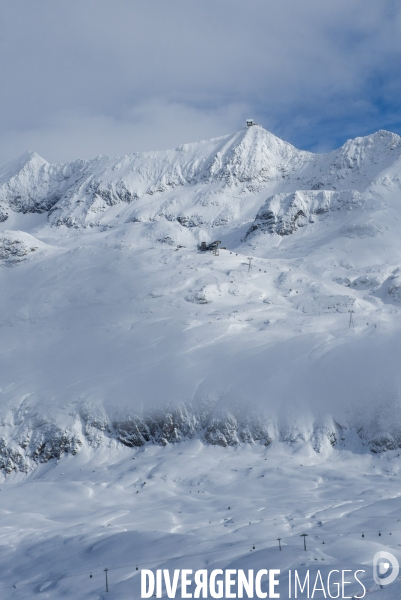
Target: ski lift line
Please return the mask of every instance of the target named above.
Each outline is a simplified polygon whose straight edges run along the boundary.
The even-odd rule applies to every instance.
[[[100,574],[104,572],[104,567],[97,567],[94,569],[89,569],[85,571],[63,575],[57,578],[53,577],[47,578],[41,581],[35,581],[0,587],[0,591],[3,590],[38,585],[42,585],[46,583],[57,582],[68,579],[96,574]],[[221,552],[245,547],[249,548],[251,543],[243,544],[236,544],[228,547],[189,554],[169,557],[169,560],[176,560],[190,558],[208,554]],[[114,571],[127,568],[132,568],[139,571],[139,562],[134,564],[130,563],[126,564],[117,565],[113,567],[108,567],[107,571]],[[340,537],[353,534],[362,534],[359,530],[358,532],[349,532],[344,534],[334,533],[324,533],[323,531],[324,536],[336,535]],[[299,534],[295,534],[288,538],[279,538],[283,541],[288,541],[298,537]],[[264,544],[268,543],[272,544],[278,540],[277,539],[263,540]],[[147,567],[160,564],[160,561],[147,563]],[[272,548],[272,546],[264,546],[257,549],[266,550]],[[377,530],[373,531],[364,531],[364,533],[377,533]],[[318,535],[310,533],[309,536]],[[379,530],[385,532],[390,530]],[[391,531],[401,531],[400,529]],[[253,545],[259,545],[257,543]]]
[[[41,581],[35,581],[22,583],[17,586],[16,584],[13,585],[0,587],[0,591],[4,589],[11,589],[17,587],[19,588],[24,586],[35,585],[40,585],[51,582],[56,581],[93,574],[100,574],[105,571],[103,567],[97,567],[94,569],[89,569],[85,571],[63,575],[57,578],[47,578]],[[181,555],[172,557],[169,557],[169,560],[176,560],[200,556],[207,554],[226,551],[232,549],[244,547],[249,547],[252,543],[245,543],[247,544],[235,545],[214,550],[209,550],[192,554]],[[113,571],[126,568],[134,568],[139,567],[139,563],[131,564],[133,563],[127,563],[129,564],[118,565],[108,568],[108,571]],[[160,561],[156,562],[147,563],[147,566],[159,564]]]

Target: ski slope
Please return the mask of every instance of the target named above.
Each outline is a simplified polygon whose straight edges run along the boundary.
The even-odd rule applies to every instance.
[[[398,583],[377,591],[372,582],[372,560],[376,551],[386,548],[398,555],[400,416],[401,191],[400,186],[401,139],[385,131],[350,141],[334,152],[318,155],[298,150],[257,125],[223,137],[179,147],[174,150],[95,159],[54,166],[32,152],[0,168],[0,444],[2,532],[1,576],[4,598],[103,598],[104,568],[110,568],[110,598],[130,598],[139,593],[137,568],[200,568],[208,564],[221,568],[278,568],[284,570],[320,565],[322,570],[367,568],[366,581],[372,598],[395,599]],[[222,241],[219,255],[198,251],[199,242]],[[300,533],[308,533],[308,552],[303,552]],[[277,537],[283,538],[283,552],[277,550]]]
[[[140,597],[140,569],[147,569],[241,569],[280,569],[280,598],[288,599],[288,570],[302,574],[308,569],[313,582],[319,569],[325,581],[330,570],[366,571],[359,576],[373,599],[392,600],[399,597],[400,583],[395,583],[380,591],[372,579],[372,559],[377,550],[388,550],[401,560],[399,463],[394,452],[378,456],[359,452],[335,451],[328,460],[307,449],[294,449],[279,443],[268,449],[254,445],[228,449],[207,445],[196,440],[166,447],[150,446],[135,450],[112,449],[86,452],[42,465],[27,478],[13,473],[1,487],[2,510],[1,598],[20,599],[37,598],[112,598],[124,600]],[[355,581],[345,588],[348,597],[363,590]],[[105,592],[104,568],[108,568],[109,594]],[[302,533],[307,533],[307,552],[303,548]],[[323,592],[316,592],[314,598],[324,598]],[[282,551],[278,547],[277,537],[281,537]],[[261,589],[267,589],[265,577]],[[337,594],[334,585],[330,593]],[[339,580],[335,573],[333,583]]]

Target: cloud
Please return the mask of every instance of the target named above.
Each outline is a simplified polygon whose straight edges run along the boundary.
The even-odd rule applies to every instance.
[[[106,0],[71,0],[67,3],[37,0],[34,4],[27,0],[2,6],[0,16],[0,73],[2,84],[0,120],[0,162],[4,162],[31,147],[52,160],[65,160],[73,157],[161,148],[222,134],[242,126],[244,115],[249,115],[274,132],[303,148],[332,148],[349,137],[386,127],[401,131],[401,110],[397,99],[401,93],[400,66],[401,7],[392,0],[339,0],[327,3],[316,0],[251,0],[246,5],[240,0],[192,3],[182,0],[159,1],[119,0],[111,3]]]
[[[121,117],[110,115],[69,111],[52,114],[37,127],[9,131],[4,134],[0,146],[0,163],[6,161],[8,156],[15,157],[23,153],[25,149],[34,150],[51,162],[65,162],[78,158],[90,159],[99,154],[122,154],[171,148],[187,142],[216,137],[238,129],[245,124],[247,112],[246,107],[240,104],[229,104],[223,107],[202,109],[183,104],[165,101],[161,99],[152,99],[147,103],[139,104]],[[1,161],[1,151],[5,160]]]

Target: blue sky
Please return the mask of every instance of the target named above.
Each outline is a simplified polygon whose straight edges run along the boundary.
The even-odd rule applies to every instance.
[[[82,157],[175,147],[182,143],[218,136],[240,129],[249,115],[269,130],[299,147],[315,151],[327,151],[339,146],[349,138],[370,133],[382,128],[401,133],[401,3],[394,0],[252,0],[204,0],[196,2],[185,0],[72,0],[62,3],[49,0],[2,2],[0,9],[0,67],[2,86],[0,97],[0,163],[6,162],[28,150],[35,150],[50,161],[64,161]]]

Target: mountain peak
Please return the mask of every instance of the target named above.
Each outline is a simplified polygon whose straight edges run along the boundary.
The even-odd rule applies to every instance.
[[[17,159],[21,162],[28,162],[33,160],[37,160],[47,162],[47,161],[36,152],[34,151],[26,151]]]
[[[0,167],[0,181],[14,176],[21,171],[27,168],[27,165],[31,169],[36,170],[49,163],[37,153],[33,151],[27,151],[20,155],[19,157]]]
[[[28,163],[34,167],[40,167],[49,164],[44,158],[34,151],[27,151],[20,155],[17,159],[11,163],[7,163],[10,165],[12,164],[19,165],[20,168],[24,168]]]
[[[344,149],[345,150],[349,148],[371,148],[376,150],[381,147],[386,147],[395,148],[401,146],[401,139],[399,135],[385,130],[380,130],[371,134],[347,140],[340,150]]]

